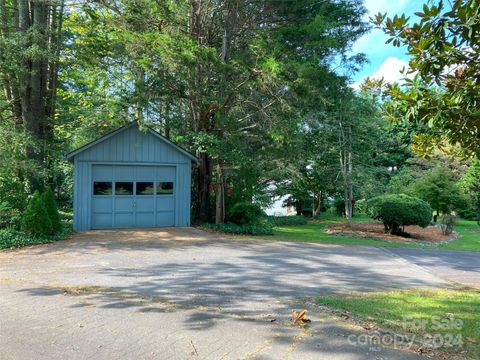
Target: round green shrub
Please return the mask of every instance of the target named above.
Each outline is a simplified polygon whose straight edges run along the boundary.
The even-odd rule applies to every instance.
[[[60,231],[62,226],[60,216],[53,192],[51,188],[47,188],[47,189],[42,195],[43,203],[47,212],[52,225],[52,230],[55,234]]]
[[[403,194],[393,194],[389,195],[384,195],[373,198],[367,201],[367,213],[374,219],[382,221],[386,230],[392,234],[397,234],[401,233],[401,227],[407,225],[418,225],[422,227],[426,227],[430,224],[432,217],[432,209],[428,203],[420,199]]]
[[[259,205],[253,203],[247,202],[239,202],[230,208],[227,214],[227,220],[238,225],[250,224],[258,222],[261,218],[265,216],[263,211]]]
[[[22,222],[22,231],[28,234],[35,236],[40,236],[49,235],[53,233],[52,223],[46,208],[43,202],[43,196],[37,191],[36,191],[30,201],[23,215]]]

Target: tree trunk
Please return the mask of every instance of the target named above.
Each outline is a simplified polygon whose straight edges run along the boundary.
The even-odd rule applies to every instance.
[[[198,199],[198,203],[197,207],[198,215],[199,220],[204,221],[208,221],[210,216],[210,212],[209,189],[211,181],[211,159],[207,153],[200,153],[199,157],[200,159],[200,163],[198,171],[197,185]]]
[[[216,191],[216,206],[215,223],[218,224],[224,221],[225,217],[224,210],[224,181],[222,169],[221,164],[219,163],[216,168],[217,172]]]
[[[346,215],[349,227],[352,225],[353,209],[353,188],[352,173],[353,169],[352,158],[352,130],[349,124],[347,133],[348,139],[347,138],[348,143],[347,162],[347,182],[346,186],[347,192],[347,200]]]
[[[144,113],[145,79],[145,71],[140,66],[134,65],[133,72],[135,79],[135,87],[136,101],[135,116],[138,123],[144,123]]]
[[[321,210],[321,208],[323,200],[323,192],[321,191],[320,190],[316,196],[314,194],[314,199],[312,209],[312,216],[313,218],[317,217]]]
[[[344,211],[348,226],[352,226],[352,210],[353,190],[352,173],[353,169],[352,156],[352,133],[351,124],[345,124],[344,120],[344,113],[343,109],[340,109],[339,114],[339,151],[340,167],[343,180],[344,189],[343,193],[344,201]]]
[[[297,216],[301,216],[302,214],[301,204],[299,200],[295,201],[295,206],[296,214]]]
[[[164,136],[168,139],[170,139],[171,128],[170,124],[170,120],[167,115],[167,117],[164,120]]]
[[[48,85],[47,110],[47,116],[52,119],[55,115],[56,109],[57,85],[58,79],[58,64],[62,41],[63,20],[64,18],[65,0],[60,0],[59,9],[55,5],[51,7],[51,13],[50,30],[51,34],[50,43],[50,50],[52,54],[54,54],[53,58],[49,65]]]

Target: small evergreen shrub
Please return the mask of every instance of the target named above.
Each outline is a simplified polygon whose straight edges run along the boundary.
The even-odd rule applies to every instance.
[[[367,201],[367,211],[370,216],[375,219],[383,222],[386,231],[392,234],[401,234],[401,226],[412,225],[418,225],[422,227],[426,227],[430,224],[432,217],[432,209],[428,203],[420,199],[403,194],[393,194],[389,195],[384,195],[373,198]]]
[[[30,201],[23,215],[22,222],[22,231],[30,235],[35,236],[42,236],[49,235],[53,234],[53,226],[43,200],[43,196],[37,191],[36,191]]]
[[[269,216],[268,219],[269,223],[273,226],[297,226],[306,225],[308,222],[307,218],[303,216]]]
[[[227,213],[227,221],[239,225],[252,224],[258,222],[261,218],[265,216],[264,212],[258,204],[247,202],[240,202],[235,204],[231,207]]]
[[[42,198],[44,206],[46,210],[52,225],[52,230],[54,234],[60,231],[62,226],[60,216],[53,192],[51,188],[47,188],[47,190],[42,194]]]

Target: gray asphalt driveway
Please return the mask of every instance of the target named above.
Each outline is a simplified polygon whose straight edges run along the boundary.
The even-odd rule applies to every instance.
[[[275,242],[254,242],[223,240],[197,229],[167,229],[147,231],[98,231],[77,234],[70,240],[33,248],[0,253],[0,359],[315,359],[403,359],[418,358],[413,353],[365,344],[352,343],[350,335],[362,334],[363,330],[347,327],[310,304],[313,296],[323,293],[396,288],[449,286],[445,280],[391,252],[369,247],[351,247]],[[293,327],[288,320],[293,307],[307,307],[313,322],[308,329]]]
[[[441,251],[418,249],[409,249],[389,249],[391,253],[400,257],[406,260],[411,264],[415,264],[428,271],[442,278],[468,286],[478,286],[480,283],[480,252],[450,251]]]

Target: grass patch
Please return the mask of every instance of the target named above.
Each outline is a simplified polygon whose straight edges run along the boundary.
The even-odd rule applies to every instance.
[[[344,219],[341,217],[326,213],[318,219],[310,220],[307,225],[291,226],[278,226],[274,227],[273,235],[273,239],[278,240],[298,242],[306,242],[330,244],[364,245],[374,246],[397,247],[404,247],[404,244],[378,240],[361,238],[350,236],[346,236],[327,234],[325,231],[325,227],[331,224],[343,223]],[[358,222],[371,221],[373,220],[364,215],[358,215],[352,220]]]
[[[273,226],[295,226],[304,225],[308,224],[308,220],[306,217],[302,216],[268,216],[267,218],[269,223]]]
[[[383,328],[389,329],[412,335],[423,341],[429,341],[430,337],[439,334],[437,338],[448,342],[450,334],[461,340],[463,344],[459,344],[461,348],[467,351],[469,356],[473,358],[480,358],[480,290],[469,289],[416,289],[369,293],[355,293],[348,295],[331,295],[319,297],[316,302],[321,305],[325,305],[333,308],[345,310],[362,319],[376,324]],[[454,351],[455,347],[442,346],[441,350]],[[438,329],[435,325],[441,325]]]
[[[203,227],[217,231],[230,234],[243,235],[252,235],[256,236],[263,235],[272,235],[273,231],[272,227],[269,222],[263,221],[265,222],[261,222],[249,224],[239,225],[232,223],[222,223],[218,224],[206,223],[202,224]]]
[[[334,235],[325,233],[325,226],[332,224],[336,224],[344,222],[343,218],[329,214],[322,214],[320,219],[310,220],[307,225],[285,226],[275,226],[273,230],[273,235],[272,239],[277,240],[297,242],[305,242],[330,244],[362,245],[387,247],[394,248],[424,248],[429,249],[452,250],[480,251],[480,228],[475,221],[460,220],[454,231],[460,232],[460,237],[445,244],[433,245],[407,244],[350,236]],[[355,216],[353,221],[362,222],[373,220],[363,215]]]
[[[460,220],[454,230],[460,233],[460,238],[451,241],[445,244],[442,244],[437,247],[438,249],[447,250],[453,250],[476,251],[480,251],[480,226],[474,221]]]

